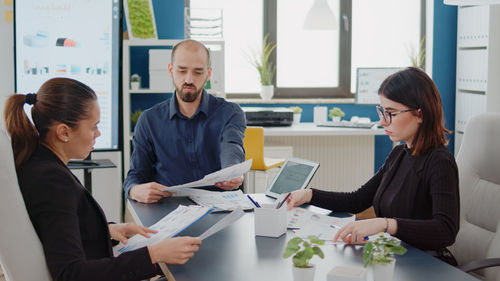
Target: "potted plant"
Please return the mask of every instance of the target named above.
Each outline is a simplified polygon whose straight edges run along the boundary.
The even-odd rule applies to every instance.
[[[332,120],[334,122],[340,122],[341,117],[344,117],[345,115],[345,114],[341,109],[337,107],[333,107],[329,112],[329,116]]]
[[[131,90],[138,90],[140,87],[141,81],[141,77],[137,74],[132,74],[130,78],[130,86]]]
[[[276,68],[274,64],[270,61],[270,57],[272,53],[277,47],[276,43],[268,42],[269,34],[266,34],[263,39],[262,50],[260,54],[255,56],[253,60],[253,64],[256,68],[258,72],[260,77],[261,87],[261,91],[260,95],[263,100],[270,100],[274,93],[274,87],[272,84]]]
[[[299,124],[301,119],[302,108],[298,106],[291,106],[290,109],[293,110],[293,123],[295,124]]]
[[[400,245],[401,241],[395,238],[381,235],[375,241],[366,243],[363,250],[363,262],[365,267],[372,265],[374,281],[392,281],[395,265],[395,261],[394,254],[401,255],[406,253],[407,249]]]
[[[141,109],[136,110],[131,116],[131,119],[133,127],[135,127],[140,116],[143,112]]]
[[[324,241],[319,239],[315,236],[308,236],[308,239],[303,239],[299,237],[292,238],[287,244],[282,258],[287,258],[293,255],[292,262],[293,260],[293,275],[294,281],[299,281],[314,280],[315,269],[315,265],[309,263],[310,259],[315,255],[316,255],[323,259],[324,258],[324,254],[320,248],[316,245],[323,245]]]

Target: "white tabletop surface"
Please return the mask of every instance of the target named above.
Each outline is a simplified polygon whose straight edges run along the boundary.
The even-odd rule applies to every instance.
[[[318,127],[313,123],[301,123],[299,124],[293,124],[292,126],[280,127],[264,127],[264,135],[267,136],[336,136],[334,135],[344,136],[379,135],[383,135],[385,134],[383,129],[370,129],[348,128],[326,127]]]

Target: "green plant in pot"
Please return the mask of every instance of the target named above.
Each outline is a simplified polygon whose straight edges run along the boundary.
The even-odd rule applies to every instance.
[[[301,115],[302,111],[303,111],[301,107],[297,106],[293,106],[289,107],[293,112],[293,122],[294,124],[298,124],[300,123]]]
[[[138,120],[140,116],[143,112],[143,111],[139,109],[137,110],[131,115],[131,120],[134,127],[136,125]]]
[[[373,267],[373,272],[374,280],[376,281],[381,280],[388,281],[392,280],[395,264],[395,260],[394,255],[403,255],[408,250],[404,247],[400,245],[401,241],[395,238],[381,235],[374,241],[367,242],[364,247],[363,252],[363,259],[364,267],[372,265]]]
[[[324,258],[324,254],[322,250],[317,246],[324,245],[324,241],[319,239],[315,236],[308,236],[307,240],[299,237],[295,237],[288,241],[282,258],[290,258],[293,254],[292,260],[294,265],[293,270],[294,281],[309,280],[313,280],[314,278],[315,266],[309,262],[315,255],[319,256],[322,260]]]
[[[329,112],[329,116],[332,120],[332,121],[336,122],[340,122],[341,117],[344,117],[345,115],[344,111],[343,111],[338,107],[333,107]]]
[[[273,86],[272,84],[276,69],[276,66],[270,61],[270,57],[273,52],[277,47],[276,43],[269,41],[269,34],[266,34],[263,39],[262,48],[260,54],[255,55],[251,63],[256,67],[260,77],[261,89],[261,95],[262,99],[268,100],[272,98],[273,94]]]

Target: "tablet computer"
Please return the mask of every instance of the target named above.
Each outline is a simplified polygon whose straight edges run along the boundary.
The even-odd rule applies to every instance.
[[[317,170],[320,164],[320,163],[293,157],[287,159],[274,179],[272,183],[266,191],[266,195],[274,198],[278,198],[282,194],[291,192],[296,190],[305,189],[311,180],[313,176]]]

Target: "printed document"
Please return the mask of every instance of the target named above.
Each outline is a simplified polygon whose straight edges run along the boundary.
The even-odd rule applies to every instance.
[[[187,206],[179,205],[178,208],[171,212],[149,228],[159,232],[155,234],[150,234],[150,239],[138,234],[128,239],[128,243],[125,245],[120,242],[119,244],[113,247],[114,256],[117,256],[122,253],[154,244],[168,238],[174,237],[194,223],[199,220],[212,211],[212,209],[206,207],[193,205]]]
[[[252,158],[241,163],[231,166],[225,168],[215,172],[207,175],[202,179],[188,183],[172,186],[166,187],[161,190],[166,191],[174,192],[180,189],[190,187],[196,187],[211,186],[218,182],[228,181],[232,179],[243,175],[249,171],[252,163]]]
[[[355,220],[355,216],[344,217],[344,218],[329,216],[324,214],[320,214],[300,207],[296,207],[291,210],[287,212],[287,218],[288,222],[287,224],[287,228],[292,229],[298,229],[302,228],[310,222],[315,222],[328,225],[332,225],[335,227],[340,228],[350,222]]]
[[[241,190],[229,191],[222,192],[214,191],[209,191],[200,189],[188,188],[183,188],[173,192],[173,197],[189,197],[193,201],[199,205],[214,209],[214,211],[228,211],[235,210],[238,208],[245,210],[251,210],[254,206],[249,199],[245,196]]]
[[[220,220],[218,222],[208,229],[202,234],[198,237],[203,240],[223,229],[230,225],[239,219],[244,215],[244,211],[240,208],[237,208],[237,209],[233,211]]]

